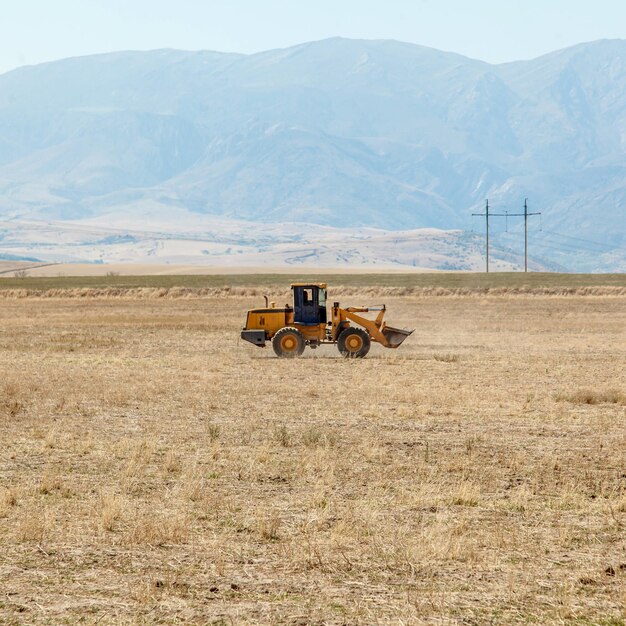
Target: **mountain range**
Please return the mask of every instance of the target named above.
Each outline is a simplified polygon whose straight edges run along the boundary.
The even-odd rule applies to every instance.
[[[446,52],[394,41],[367,41],[336,38],[251,55],[165,50],[103,54],[20,68],[0,76],[0,221],[0,253],[37,256],[37,240],[29,230],[27,246],[16,245],[16,232],[35,222],[124,229],[129,220],[149,230],[153,221],[162,232],[191,230],[210,238],[229,220],[241,226],[238,231],[278,237],[281,225],[290,225],[314,242],[319,225],[347,233],[365,228],[393,231],[435,228],[450,231],[484,233],[484,219],[470,215],[483,212],[487,197],[493,213],[519,213],[526,197],[533,215],[529,220],[531,251],[542,268],[584,271],[626,271],[626,40],[608,40],[582,44],[532,60],[495,65]],[[491,223],[494,254],[512,258],[523,250],[521,218],[494,217]],[[470,267],[457,254],[458,268]]]

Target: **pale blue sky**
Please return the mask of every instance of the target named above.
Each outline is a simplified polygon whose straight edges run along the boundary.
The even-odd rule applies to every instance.
[[[338,35],[355,38],[388,38],[417,43],[493,62],[530,58],[580,42],[604,38],[626,38],[626,0],[1,0],[0,23],[0,73],[24,64],[31,64],[72,56],[117,50],[142,50],[167,47],[193,50],[206,49],[249,53]]]

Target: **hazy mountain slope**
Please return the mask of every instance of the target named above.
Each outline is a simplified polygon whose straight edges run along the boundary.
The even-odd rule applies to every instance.
[[[207,52],[154,51],[99,55],[22,68],[0,77],[0,216],[45,219],[77,219],[127,210],[149,216],[151,208],[170,211],[174,221],[184,210],[236,219],[267,222],[294,221],[345,227],[373,226],[389,228],[469,228],[471,210],[479,210],[488,196],[497,212],[520,210],[524,197],[530,197],[532,209],[542,209],[544,230],[533,230],[533,241],[544,257],[576,269],[624,270],[626,235],[626,41],[606,41],[584,44],[530,61],[494,66],[453,54],[399,42],[332,39],[248,56]],[[512,220],[510,238],[512,243],[520,223]],[[494,219],[494,238],[504,225]]]

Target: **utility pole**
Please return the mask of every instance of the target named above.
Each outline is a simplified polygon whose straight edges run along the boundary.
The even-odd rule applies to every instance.
[[[486,273],[489,273],[489,202],[487,198],[486,203],[485,213],[473,213],[472,216],[482,216],[486,218]]]
[[[508,213],[508,210],[504,213],[489,213],[489,203],[487,199],[485,213],[472,213],[473,216],[481,216],[486,218],[486,272],[489,273],[489,217],[505,217],[507,222],[507,232],[508,230],[508,217],[524,217],[524,272],[528,272],[528,216],[541,215],[541,212],[528,213],[528,207],[527,198],[525,198],[523,213]]]
[[[487,198],[486,203],[485,215],[486,217],[486,273],[490,272],[489,271],[489,203]]]
[[[524,208],[524,240],[525,248],[524,255],[525,263],[524,268],[524,272],[527,273],[528,248],[528,215],[527,200],[525,197]]]
[[[527,272],[528,270],[528,217],[532,215],[541,215],[541,212],[532,213],[528,213],[527,197],[525,198],[524,207],[524,226],[525,238],[524,236],[525,244],[525,267],[524,271]]]

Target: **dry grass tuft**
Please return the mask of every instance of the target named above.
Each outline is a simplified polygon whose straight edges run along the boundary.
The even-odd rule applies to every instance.
[[[0,387],[0,417],[13,419],[26,412],[28,403],[25,397],[25,388],[14,382],[3,382]]]
[[[134,518],[130,521],[126,536],[127,543],[131,545],[141,545],[162,546],[172,544],[182,544],[187,541],[189,534],[189,522],[185,514],[177,511],[169,512],[143,512],[135,514]]]
[[[24,412],[25,408],[25,404],[18,400],[14,399],[7,399],[0,402],[0,415],[7,417],[13,418],[19,415]]]
[[[257,530],[262,539],[269,541],[277,541],[280,539],[279,530],[281,526],[281,520],[279,515],[274,511],[267,511],[263,509],[257,512]]]
[[[136,442],[124,441],[122,446],[126,448],[128,454],[127,461],[122,471],[121,478],[121,485],[123,492],[130,493],[141,487],[142,481],[156,447],[156,440],[143,437],[140,441]]]
[[[334,431],[320,428],[311,425],[310,427],[306,428],[302,434],[302,443],[308,448],[312,448],[323,447],[327,448],[335,446],[338,439],[337,435]]]
[[[61,476],[53,470],[46,470],[38,486],[38,492],[42,495],[49,495],[58,494],[64,497],[69,497],[71,493],[70,489],[65,485]]]
[[[182,467],[179,455],[175,451],[171,449],[167,451],[164,460],[164,468],[166,472],[171,474],[175,474],[180,472]]]
[[[18,496],[16,490],[12,488],[8,488],[3,490],[0,494],[0,518],[5,518],[9,516],[10,511],[16,507],[18,503]]]
[[[217,424],[216,424],[210,422],[206,424],[206,433],[210,442],[214,443],[218,441],[221,433],[221,427]]]
[[[18,541],[27,542],[35,542],[40,543],[46,539],[51,526],[47,511],[33,507],[23,511],[22,515],[17,522],[17,527],[16,532]]]
[[[480,485],[469,481],[463,481],[453,492],[451,498],[451,503],[455,505],[475,507],[480,503],[481,491]]]
[[[277,426],[276,426],[273,433],[274,439],[278,445],[286,448],[292,445],[292,437],[286,425],[282,424]]]
[[[436,361],[448,363],[455,363],[459,362],[460,358],[459,354],[434,354],[433,357]]]
[[[565,392],[557,394],[556,401],[561,402],[567,402],[575,404],[584,405],[613,404],[626,406],[626,395],[623,391],[614,389],[598,391],[589,389],[583,389],[572,392]]]
[[[188,466],[183,469],[180,481],[180,491],[182,499],[188,501],[195,503],[201,502],[206,498],[208,490],[208,481],[203,471],[195,463]]]
[[[121,496],[117,494],[105,491],[101,491],[99,498],[99,511],[100,525],[103,530],[109,532],[114,531],[116,523],[122,516],[123,508],[123,501]]]

